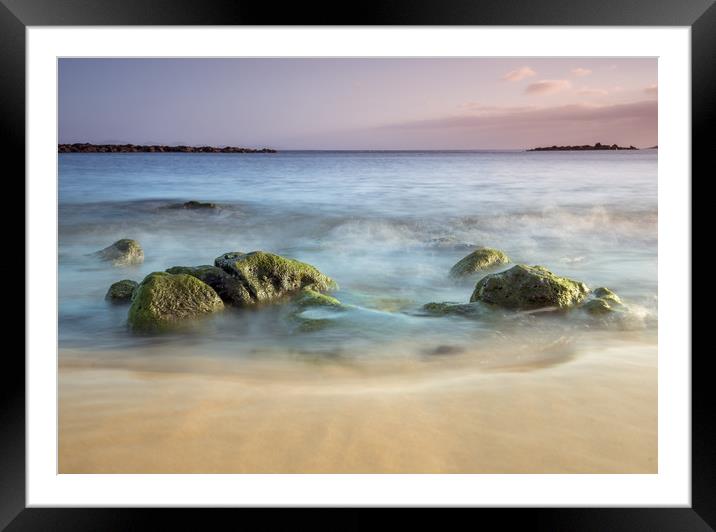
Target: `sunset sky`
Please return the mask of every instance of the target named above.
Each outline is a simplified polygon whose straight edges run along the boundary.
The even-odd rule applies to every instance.
[[[265,147],[285,149],[516,149],[555,144],[592,144],[596,142],[644,147],[657,144],[657,58],[390,58],[258,59],[59,59],[59,142],[138,143]]]

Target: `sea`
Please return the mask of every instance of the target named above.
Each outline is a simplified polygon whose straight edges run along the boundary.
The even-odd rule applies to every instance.
[[[396,152],[289,151],[272,154],[199,154],[171,153],[59,154],[59,347],[96,354],[109,349],[116,356],[139,357],[148,348],[154,358],[190,345],[193,353],[224,358],[281,358],[295,361],[323,359],[358,361],[389,357],[418,358],[470,351],[483,365],[565,363],[579,355],[580,344],[599,345],[625,335],[654,343],[657,326],[657,150],[631,151],[543,152],[510,151]],[[324,327],[299,328],[285,305],[255,309],[228,309],[191,334],[136,336],[127,329],[127,306],[109,304],[104,298],[110,284],[121,279],[142,280],[147,274],[176,266],[213,264],[214,258],[229,251],[268,251],[310,263],[337,281],[339,288],[332,294],[346,305],[347,311],[308,310],[305,318],[320,320]],[[541,265],[560,275],[585,282],[591,288],[606,286],[620,295],[630,311],[609,319],[588,317],[580,313],[525,313],[498,310],[484,319],[428,315],[422,308],[428,302],[467,303],[479,276],[456,282],[447,275],[452,265],[480,245],[501,249],[517,264]],[[97,261],[91,254],[124,237],[139,240],[146,257],[142,265],[119,268]],[[217,208],[196,210],[171,208],[190,200],[216,203]]]

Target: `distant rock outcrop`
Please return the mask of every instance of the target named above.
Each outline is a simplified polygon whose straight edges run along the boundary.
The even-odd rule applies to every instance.
[[[72,143],[74,144],[58,144],[58,153],[276,153],[276,150],[269,148],[254,149],[250,148],[226,146],[224,147],[200,146],[198,147],[181,145],[177,146],[159,145],[110,144]]]
[[[554,145],[549,147],[538,147],[526,150],[527,151],[579,151],[602,150],[637,150],[639,149],[633,146],[626,147],[618,146],[617,144],[607,145],[603,145],[598,142],[593,145],[558,146]]]

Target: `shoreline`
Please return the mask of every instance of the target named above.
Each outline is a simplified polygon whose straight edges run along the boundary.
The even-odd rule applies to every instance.
[[[422,361],[393,361],[388,364],[356,364],[285,361],[231,361],[231,371],[222,373],[223,362],[196,355],[182,372],[170,359],[153,367],[135,359],[125,366],[106,367],[89,360],[59,362],[59,473],[657,473],[657,344],[628,342],[623,345],[581,352],[577,358],[555,366],[486,371],[468,357]]]

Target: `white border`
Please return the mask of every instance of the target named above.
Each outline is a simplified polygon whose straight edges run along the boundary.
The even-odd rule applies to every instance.
[[[27,262],[28,268],[27,369],[27,506],[332,505],[635,506],[690,506],[690,235],[690,28],[461,27],[451,28],[264,28],[214,27],[157,28],[143,27],[86,28],[32,27],[27,31]],[[47,294],[56,293],[56,278],[46,274],[47,257],[56,256],[56,115],[56,57],[68,56],[330,56],[659,56],[659,383],[659,473],[655,475],[57,475],[56,365],[57,321],[55,306],[47,302]]]

